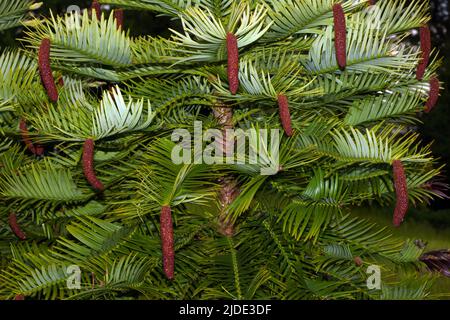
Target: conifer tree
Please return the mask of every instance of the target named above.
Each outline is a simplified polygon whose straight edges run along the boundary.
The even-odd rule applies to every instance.
[[[432,280],[420,259],[423,250],[410,241],[397,240],[394,234],[351,213],[355,207],[375,204],[394,205],[393,225],[401,227],[409,208],[443,196],[444,185],[438,181],[441,168],[415,131],[423,113],[434,108],[441,84],[435,74],[440,62],[430,44],[428,0],[101,0],[78,12],[62,14],[40,10],[40,4],[30,0],[7,0],[0,2],[0,30],[22,28],[17,48],[2,48],[0,62],[0,299],[420,299],[429,297]],[[217,129],[222,152],[228,153],[233,143],[226,129],[280,129],[279,160],[274,174],[262,175],[261,171],[277,154],[261,136],[255,136],[259,155],[268,161],[219,163],[174,163],[172,155],[179,143],[173,139],[174,131],[181,128],[193,136],[196,122],[201,122],[203,129]],[[169,37],[130,35],[126,21],[143,9],[177,22]],[[381,287],[367,287],[368,267],[380,267]],[[414,44],[409,37],[414,29],[421,34],[420,45]],[[80,274],[80,284],[67,282],[70,276]]]

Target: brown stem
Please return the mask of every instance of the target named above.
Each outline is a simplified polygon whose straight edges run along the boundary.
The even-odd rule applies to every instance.
[[[218,231],[223,235],[229,237],[233,236],[234,232],[234,225],[228,218],[228,208],[232,202],[236,199],[239,194],[238,183],[232,176],[228,176],[226,177],[222,177],[219,181],[221,188],[219,192],[219,200]],[[226,129],[233,129],[233,115],[232,108],[223,105],[219,105],[213,108],[213,114],[222,128],[223,139],[222,144],[222,148],[227,156],[234,146],[234,142],[230,138],[226,136]]]
[[[282,126],[287,136],[289,136],[289,137],[293,135],[293,132],[291,123],[291,119],[288,100],[286,96],[282,94],[278,95],[279,114]]]
[[[429,28],[428,25],[421,27],[419,32],[420,36],[421,59],[419,63],[417,68],[416,75],[417,80],[422,80],[429,62],[431,50],[431,36]]]
[[[363,264],[363,260],[360,258],[362,257],[356,256],[354,259],[355,264],[358,266],[364,265]]]
[[[26,240],[26,234],[23,232],[18,223],[16,214],[12,213],[10,213],[9,218],[9,225],[14,234],[21,240]]]

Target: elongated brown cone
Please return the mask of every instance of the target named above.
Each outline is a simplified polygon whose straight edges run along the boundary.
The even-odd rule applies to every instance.
[[[42,146],[33,144],[30,138],[28,129],[26,123],[25,119],[21,119],[19,126],[21,133],[22,139],[29,151],[38,156],[39,156],[43,155],[45,150]]]
[[[94,168],[94,141],[91,139],[87,139],[84,144],[83,149],[82,162],[84,174],[87,180],[95,190],[100,191],[104,191],[104,186],[100,180],[96,176]]]
[[[162,251],[164,273],[165,273],[168,279],[172,280],[174,277],[174,260],[175,256],[174,249],[174,244],[173,225],[171,213],[171,208],[168,206],[163,206],[161,210],[160,221],[160,231]]]
[[[17,220],[17,216],[14,213],[10,213],[8,221],[9,223],[9,225],[14,234],[21,240],[26,240],[26,235],[22,230],[19,225]]]
[[[434,77],[430,79],[430,88],[428,100],[427,100],[425,108],[425,113],[430,113],[437,103],[439,96],[440,85],[439,80],[435,77]]]
[[[123,26],[124,13],[122,9],[117,9],[115,10],[114,11],[114,17],[116,20],[117,28],[122,30]]]
[[[14,300],[25,300],[25,296],[20,294],[19,294],[15,296]]]
[[[346,21],[344,12],[342,7],[340,4],[336,4],[333,6],[334,28],[335,40],[335,44],[336,58],[340,69],[344,70],[346,66],[347,62],[346,41]]]
[[[221,186],[218,197],[219,204],[218,223],[218,232],[227,237],[232,237],[235,231],[233,222],[228,219],[228,208],[230,205],[236,198],[239,194],[238,182],[231,176],[226,176],[219,179],[219,182]],[[227,139],[226,134],[225,135],[226,129],[231,129],[234,127],[233,122],[233,109],[223,104],[218,103],[216,107],[213,108],[213,113],[218,122],[221,126],[224,139],[222,143],[222,150],[227,154],[234,146],[234,139]]]
[[[100,3],[96,0],[94,0],[91,5],[91,10],[94,11],[94,9],[96,14],[97,20],[101,20],[101,7]]]
[[[230,91],[233,95],[236,94],[239,88],[239,54],[237,37],[231,33],[227,33],[227,48],[228,64],[227,69]]]
[[[396,205],[393,218],[393,222],[394,226],[399,227],[403,221],[406,214],[408,210],[408,197],[407,182],[404,168],[402,162],[399,160],[393,160],[393,168],[394,184],[396,195]]]
[[[417,68],[416,75],[417,80],[422,80],[429,62],[431,50],[431,36],[429,28],[427,24],[426,26],[421,27],[419,31],[420,36],[421,58]]]
[[[291,123],[291,119],[288,100],[286,96],[282,94],[281,93],[278,97],[279,114],[282,126],[287,136],[292,136],[293,132]]]
[[[42,82],[46,90],[47,94],[49,98],[52,102],[56,102],[58,99],[58,92],[52,72],[50,62],[50,50],[51,44],[50,39],[46,38],[42,40],[39,50],[39,58],[38,56],[39,69]]]

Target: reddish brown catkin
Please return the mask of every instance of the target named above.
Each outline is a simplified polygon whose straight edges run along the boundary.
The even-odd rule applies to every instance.
[[[172,280],[174,277],[174,248],[173,225],[171,213],[171,208],[168,206],[163,206],[161,210],[160,221],[160,231],[162,251],[163,261],[163,266],[164,272],[168,279]]]
[[[369,0],[369,5],[375,5],[377,1],[375,0]]]
[[[399,227],[403,221],[408,209],[408,197],[407,182],[404,168],[402,162],[399,160],[393,160],[393,168],[394,184],[396,195],[396,205],[393,218],[393,223],[395,227]]]
[[[427,100],[425,109],[425,113],[429,113],[435,106],[436,105],[439,98],[439,93],[440,85],[439,80],[435,77],[434,77],[430,79],[430,88],[428,100]]]
[[[96,14],[97,20],[101,20],[101,7],[100,3],[96,0],[94,0],[91,5],[91,11],[94,10],[95,10]]]
[[[50,39],[46,38],[42,40],[39,50],[39,55],[38,59],[39,65],[39,69],[41,77],[42,82],[46,90],[47,94],[49,98],[52,102],[56,102],[58,99],[58,92],[55,83],[50,64],[50,48],[51,46]]]
[[[229,32],[227,35],[227,48],[228,64],[227,69],[230,92],[234,95],[236,94],[239,88],[239,54],[237,37],[233,34]]]
[[[117,29],[121,29],[123,28],[123,24],[124,14],[122,9],[116,9],[114,12],[114,18],[116,19]]]
[[[84,174],[87,180],[95,190],[100,191],[104,191],[104,186],[101,181],[99,181],[95,174],[94,165],[94,141],[91,139],[87,139],[84,144],[83,149],[82,161]]]
[[[25,119],[21,119],[19,126],[21,133],[22,139],[29,151],[38,156],[42,156],[44,152],[44,148],[42,146],[33,144],[30,138],[28,129],[26,123]]]
[[[292,136],[293,132],[291,124],[291,118],[289,109],[289,105],[287,97],[283,94],[279,94],[278,97],[279,114],[282,126],[287,136]]]
[[[25,296],[20,294],[19,294],[15,296],[14,300],[25,300]]]
[[[26,239],[26,235],[21,229],[19,225],[17,220],[17,216],[13,213],[10,213],[9,218],[9,225],[14,234],[21,240],[25,240]]]
[[[335,4],[333,7],[334,26],[335,42],[336,58],[340,69],[345,69],[347,63],[346,48],[346,21],[344,12],[342,6],[339,4]]]
[[[416,72],[416,76],[417,80],[422,80],[429,62],[431,50],[431,36],[429,28],[428,25],[421,27],[419,31],[420,35],[421,61],[420,59]]]

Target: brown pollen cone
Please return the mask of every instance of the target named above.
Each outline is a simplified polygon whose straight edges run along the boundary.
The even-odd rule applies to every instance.
[[[439,96],[440,85],[439,81],[436,77],[432,77],[434,78],[431,78],[429,84],[430,84],[430,88],[428,100],[427,100],[425,108],[425,113],[430,113],[437,103]]]
[[[104,186],[101,181],[97,177],[94,168],[94,141],[91,139],[87,139],[84,144],[83,149],[82,161],[83,169],[84,174],[87,180],[95,190],[100,191],[104,191]]]
[[[16,214],[12,213],[11,212],[8,219],[9,225],[14,234],[21,240],[26,240],[26,234],[23,232],[18,223]]]
[[[421,27],[419,31],[420,37],[421,59],[418,65],[416,72],[416,76],[417,80],[422,80],[429,62],[431,50],[431,36],[429,28],[428,25]]]
[[[58,99],[58,91],[54,79],[50,63],[50,50],[51,44],[50,39],[46,38],[42,40],[39,50],[38,61],[40,74],[42,82],[49,98],[52,102],[56,102]]]
[[[219,180],[221,187],[219,194],[219,208],[220,212],[218,217],[219,227],[218,231],[223,235],[231,238],[234,234],[234,227],[233,222],[228,219],[227,215],[228,211],[227,212],[228,207],[232,204],[239,194],[239,190],[237,182],[234,178],[230,177],[224,177]]]
[[[160,219],[160,233],[162,250],[163,264],[163,269],[168,279],[172,280],[174,277],[174,260],[175,256],[174,251],[174,244],[173,225],[171,212],[171,208],[168,206],[163,206],[161,210]]]
[[[227,47],[228,65],[227,69],[230,92],[234,95],[236,94],[239,88],[239,54],[237,37],[231,33],[227,33]]]
[[[291,119],[289,108],[289,103],[287,97],[283,94],[279,94],[278,97],[279,114],[282,126],[287,136],[292,136],[293,134]]]
[[[227,210],[229,206],[236,198],[239,194],[239,190],[237,182],[232,176],[228,176],[220,178],[219,182],[221,186],[218,197],[219,205],[218,228],[218,232],[225,236],[230,237],[234,235],[234,225],[227,217]],[[222,148],[226,155],[233,150],[230,149],[234,147],[234,140],[226,137],[226,129],[231,129],[234,127],[233,122],[233,109],[224,105],[219,104],[213,108],[213,114],[222,128],[222,133],[224,138],[222,142]]]
[[[341,70],[344,70],[347,64],[346,41],[346,20],[344,12],[341,4],[335,4],[333,7],[334,26],[335,42],[336,60],[337,58],[338,65]]]

